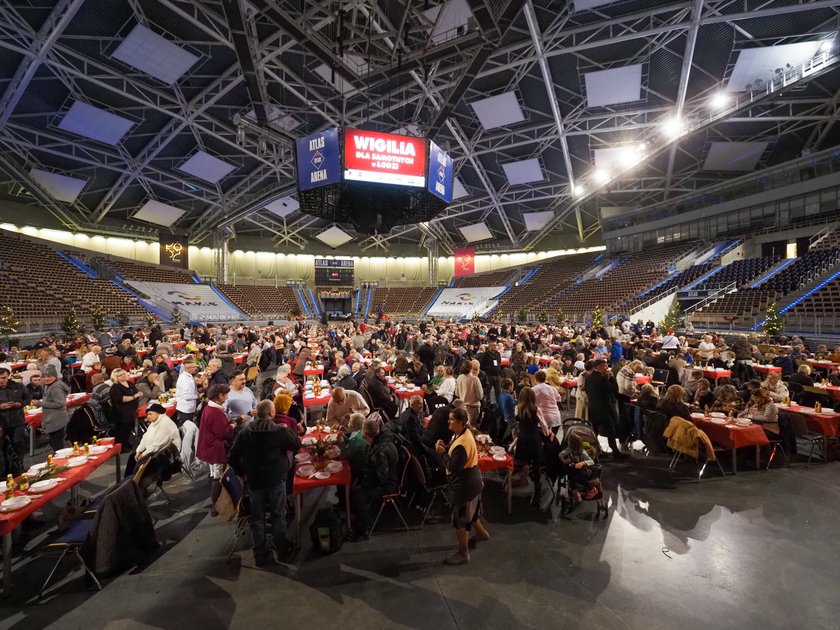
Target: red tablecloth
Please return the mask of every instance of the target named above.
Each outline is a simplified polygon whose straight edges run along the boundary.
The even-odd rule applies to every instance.
[[[28,505],[14,512],[0,513],[0,536],[11,532],[29,516],[72,487],[83,481],[97,468],[113,457],[120,453],[121,445],[115,443],[109,451],[89,459],[86,464],[73,468],[69,468],[59,475],[64,480],[51,490],[40,494],[16,492],[16,496],[25,494],[33,500]],[[56,459],[55,464],[62,465],[66,460]]]
[[[295,465],[295,473],[293,487],[293,495],[297,496],[307,491],[322,487],[338,485],[344,485],[349,486],[352,482],[352,476],[349,464],[346,460],[340,460],[343,465],[342,470],[338,472],[330,474],[329,478],[323,479],[310,478],[297,475],[297,470],[300,465],[310,464],[315,465],[317,470],[321,470],[330,460],[326,459],[322,462],[318,463],[314,461]],[[318,431],[313,431],[306,434],[304,437],[315,437],[320,440],[328,434]],[[303,446],[299,452],[310,452],[310,447]]]
[[[637,375],[635,378],[637,385],[642,385],[651,383],[652,379],[650,376],[644,375]]]
[[[314,406],[325,405],[329,402],[331,393],[329,389],[326,388],[321,390],[321,395],[317,397],[307,397],[305,394],[303,401],[304,407],[310,407]]]
[[[402,391],[395,385],[389,382],[389,386],[396,396],[401,400],[410,399],[412,396],[417,395],[421,397],[425,397],[425,392],[422,388],[416,387],[414,389]]]
[[[781,373],[782,370],[781,367],[769,365],[755,365],[754,368],[756,372],[768,374],[771,373]]]
[[[178,342],[174,342],[171,344],[173,348],[179,348],[184,347],[188,344],[187,343],[186,341],[176,341]]]
[[[248,352],[244,352],[235,355],[233,360],[235,365],[239,365],[243,363],[247,358],[248,354]]]
[[[840,364],[827,360],[809,360],[805,362],[813,367],[821,369],[828,370],[835,366],[840,365]]]
[[[185,360],[187,356],[179,356],[181,357],[176,357],[170,358],[171,363],[174,365],[182,364]]]
[[[740,448],[746,446],[765,446],[769,444],[769,440],[760,425],[754,423],[745,427],[740,427],[736,425],[725,425],[717,424],[705,418],[692,418],[693,422],[704,431],[712,442],[726,449]]]
[[[509,366],[510,364],[510,359],[508,358],[502,358],[500,362],[500,365],[503,366]]]
[[[506,469],[513,470],[514,466],[514,461],[510,454],[505,453],[505,460],[501,461],[495,460],[490,454],[480,456],[478,462],[479,468],[482,473],[489,472],[495,470]]]
[[[549,364],[553,359],[553,357],[549,356],[542,356],[538,357],[538,362],[541,364]]]
[[[16,362],[11,364],[11,368],[13,371],[25,369],[28,364],[28,362],[23,361],[25,362]]]
[[[826,390],[829,396],[830,396],[836,400],[840,400],[840,387],[836,386],[826,386]]]
[[[66,406],[68,409],[73,407],[82,405],[90,400],[92,396],[89,392],[82,394],[70,394],[67,399]],[[34,411],[25,413],[26,422],[32,427],[39,428],[41,425],[43,417],[43,412],[41,408],[39,408]]]
[[[570,380],[564,380],[562,384],[564,388],[570,389],[575,388],[579,385],[576,379],[572,379]]]
[[[314,368],[310,367],[305,368],[304,373],[305,376],[323,375],[324,371],[323,364]]]
[[[710,379],[716,380],[720,378],[731,378],[731,371],[727,370],[704,369],[703,374],[705,378]]]
[[[797,405],[780,405],[779,410],[783,412],[795,413],[804,416],[809,429],[827,436],[840,436],[840,413],[829,414],[813,412],[813,409],[801,407]]]

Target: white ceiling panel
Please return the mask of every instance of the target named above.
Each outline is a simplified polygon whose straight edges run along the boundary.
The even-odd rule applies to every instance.
[[[641,99],[641,86],[642,64],[637,64],[629,66],[587,73],[584,75],[585,80],[587,103],[588,107],[604,106],[637,101]]]
[[[542,212],[523,213],[522,215],[527,231],[539,231],[551,220],[554,215],[553,211],[540,211]]]
[[[352,236],[336,226],[333,226],[328,229],[314,236],[327,245],[334,248],[353,240]]]
[[[704,171],[751,171],[755,169],[761,157],[768,146],[769,142],[712,142],[703,167]]]
[[[459,36],[459,28],[463,32],[473,15],[466,0],[449,0],[444,3],[431,8],[422,13],[434,26],[430,29],[431,40],[433,44],[437,45]]]
[[[475,224],[464,226],[458,228],[467,242],[476,242],[493,238],[492,233],[484,222],[480,222]]]
[[[776,69],[786,70],[788,64],[795,66],[805,63],[812,59],[818,51],[822,43],[821,41],[814,41],[755,48],[741,50],[726,87],[727,91],[731,92],[748,91],[747,85],[752,85],[754,89],[759,83],[766,83],[775,76]]]
[[[138,23],[114,51],[113,57],[159,80],[168,85],[175,83],[198,61],[199,57],[186,50],[142,25]]]
[[[470,103],[483,127],[488,130],[517,123],[525,120],[524,114],[520,106],[515,92],[508,92]]]
[[[545,180],[545,177],[539,159],[536,158],[502,164],[502,167],[508,180],[511,185],[516,185]]]
[[[284,218],[298,211],[300,207],[299,202],[291,197],[285,197],[273,201],[266,205],[264,208],[275,215]]]
[[[88,180],[63,175],[35,168],[29,172],[33,179],[53,198],[60,201],[71,203],[76,200],[86,184]]]
[[[133,121],[80,101],[75,101],[59,123],[58,128],[71,133],[111,145],[116,145],[134,125]]]
[[[280,130],[291,132],[298,128],[303,123],[298,119],[291,115],[285,114],[282,109],[274,105],[267,106],[268,125]],[[250,121],[256,123],[256,118],[253,108],[246,113],[244,117]]]
[[[589,10],[595,8],[612,4],[618,0],[574,0],[574,9],[577,11]],[[650,4],[654,4],[651,1]]]
[[[187,173],[210,183],[217,183],[236,168],[235,166],[230,164],[203,151],[198,151],[192,156],[178,167],[178,170]]]
[[[342,94],[348,94],[354,92],[355,88],[341,77],[337,72],[333,74],[332,69],[324,63],[315,68],[314,72],[320,76],[324,81],[331,84]],[[343,57],[344,62],[356,76],[363,76],[367,71],[367,65],[363,58],[357,55],[347,53]]]
[[[179,218],[185,214],[185,211],[165,203],[154,200],[149,200],[133,215],[133,219],[150,223],[165,227],[171,227]]]

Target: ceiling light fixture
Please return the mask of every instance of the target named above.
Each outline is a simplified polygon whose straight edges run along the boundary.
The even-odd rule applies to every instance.
[[[594,173],[593,177],[597,183],[602,184],[606,183],[611,178],[610,174],[607,170],[601,169],[597,169]]]
[[[573,185],[572,190],[574,195],[579,197],[584,195],[586,191],[585,187],[580,184],[577,184]]]
[[[832,50],[834,44],[833,40],[825,40],[821,45],[820,50],[823,52],[828,52]]]
[[[678,118],[670,118],[663,123],[663,131],[669,138],[676,138],[684,133],[685,129],[683,121]]]

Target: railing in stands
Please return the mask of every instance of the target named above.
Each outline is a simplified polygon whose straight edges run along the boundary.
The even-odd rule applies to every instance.
[[[840,223],[834,222],[827,225],[822,229],[810,237],[809,242],[809,249],[813,248],[816,245],[822,240],[834,232],[838,227]]]
[[[724,295],[732,291],[737,289],[737,282],[733,282],[729,284],[719,288],[714,292],[699,302],[685,309],[685,315],[696,312],[704,307],[709,305]]]

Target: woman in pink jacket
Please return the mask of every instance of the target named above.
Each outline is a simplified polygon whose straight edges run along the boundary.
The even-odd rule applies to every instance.
[[[207,403],[201,415],[199,429],[196,455],[198,459],[209,464],[211,484],[210,493],[211,502],[210,511],[212,516],[216,516],[215,504],[221,493],[221,479],[227,463],[227,452],[228,446],[232,439],[234,424],[231,424],[223,407],[230,390],[229,386],[224,384],[214,384],[207,391]]]

